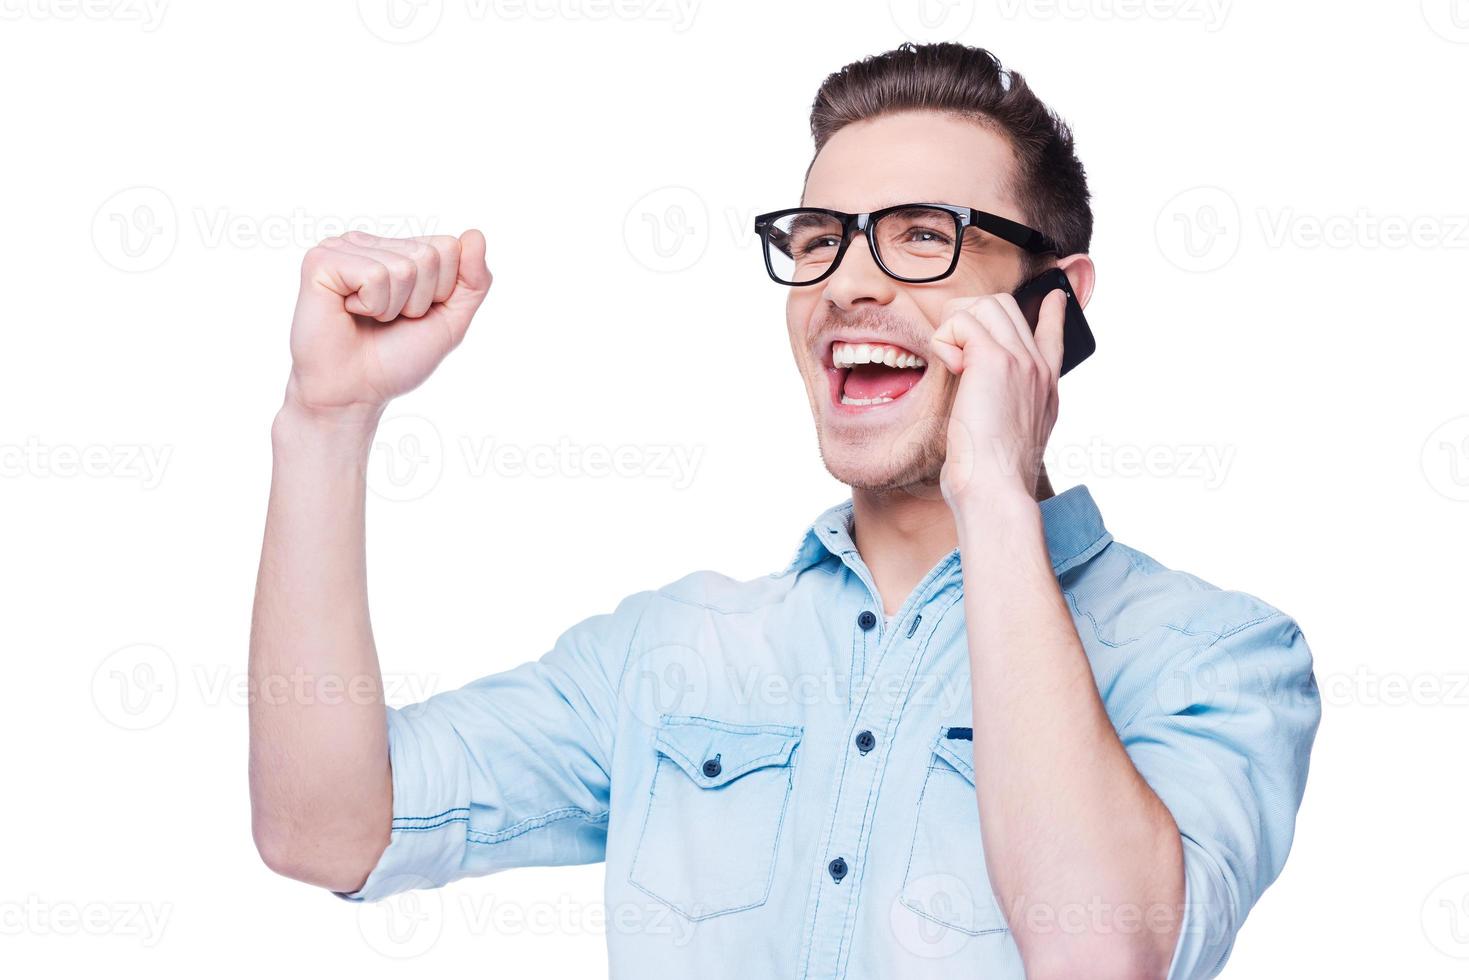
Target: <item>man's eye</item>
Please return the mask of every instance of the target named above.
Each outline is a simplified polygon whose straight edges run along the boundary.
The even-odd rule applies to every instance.
[[[810,240],[800,246],[799,251],[803,254],[808,254],[820,248],[827,247],[836,247],[837,241],[836,236],[822,236]]]
[[[927,228],[914,228],[909,230],[907,237],[911,241],[922,243],[941,244],[949,244],[953,241],[947,234]]]

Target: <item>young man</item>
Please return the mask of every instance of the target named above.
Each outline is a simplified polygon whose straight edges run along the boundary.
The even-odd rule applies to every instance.
[[[1085,486],[1053,495],[1039,462],[1056,415],[1063,293],[1047,296],[1034,336],[1009,293],[1042,268],[1061,267],[1082,303],[1093,289],[1088,189],[1067,128],[986,51],[949,44],[904,47],[847,67],[822,84],[811,119],[817,148],[800,205],[759,221],[772,277],[789,285],[788,330],[829,469],[853,494],[812,522],[784,570],[747,583],[700,571],[569,628],[545,657],[401,710],[384,709],[364,583],[364,470],[374,426],[390,398],[416,387],[463,337],[490,284],[481,234],[407,241],[352,234],[308,253],[291,338],[294,369],[273,430],[275,466],[257,595],[249,672],[258,692],[282,675],[354,679],[370,695],[345,699],[251,699],[251,785],[256,846],[276,871],[363,900],[521,865],[607,861],[606,918],[612,975],[638,978],[1205,977],[1218,972],[1249,909],[1283,867],[1320,713],[1306,640],[1290,617],[1246,593],[1220,590],[1113,540]]]

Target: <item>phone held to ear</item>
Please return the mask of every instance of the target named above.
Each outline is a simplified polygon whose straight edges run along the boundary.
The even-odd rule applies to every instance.
[[[1062,376],[1096,351],[1095,340],[1065,272],[1058,268],[1051,268],[1021,285],[1013,293],[1033,332],[1037,327],[1041,305],[1045,297],[1056,288],[1064,289],[1067,297],[1063,333],[1063,355],[1060,371]]]

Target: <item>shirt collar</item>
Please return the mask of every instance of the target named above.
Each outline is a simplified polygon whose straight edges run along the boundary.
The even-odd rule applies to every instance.
[[[1054,571],[1057,575],[1086,562],[1113,539],[1104,525],[1099,510],[1085,485],[1079,485],[1039,502],[1048,549]],[[791,561],[779,574],[783,575],[810,567],[830,555],[838,557],[858,551],[851,537],[853,505],[850,498],[825,510],[806,529]]]

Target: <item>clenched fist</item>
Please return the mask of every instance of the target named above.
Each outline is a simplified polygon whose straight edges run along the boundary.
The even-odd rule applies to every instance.
[[[485,262],[485,239],[479,231],[469,230],[460,237],[440,236],[400,239],[384,238],[357,231],[324,240],[308,252],[302,265],[301,282],[290,338],[293,366],[286,399],[312,414],[377,414],[393,398],[416,388],[461,341],[490,286],[491,276]]]

